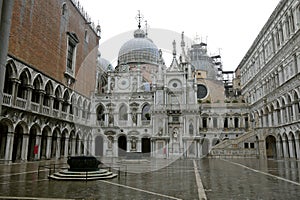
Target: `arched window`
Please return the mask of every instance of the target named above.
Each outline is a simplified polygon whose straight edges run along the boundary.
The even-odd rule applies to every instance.
[[[69,113],[73,115],[74,113],[74,108],[76,105],[76,98],[74,94],[73,94],[71,98],[71,101]]]
[[[36,77],[33,83],[32,97],[31,101],[37,103],[39,103],[40,99],[40,91],[41,89],[42,81],[40,77],[39,75],[37,78]]]
[[[119,120],[128,120],[127,107],[124,105],[122,105],[119,110]]]
[[[224,120],[224,128],[228,128],[228,119],[227,116]]]
[[[50,105],[50,96],[52,95],[53,91],[53,87],[50,81],[46,84],[45,90],[46,94],[44,95],[43,104],[45,106],[49,107]]]
[[[104,107],[101,105],[99,105],[97,109],[97,121],[104,121],[105,120]]]
[[[234,119],[234,126],[235,128],[239,128],[239,119],[240,118],[236,117]]]
[[[148,104],[144,105],[144,106],[142,110],[142,120],[150,120],[151,119],[150,110],[150,106],[151,105]]]
[[[190,123],[189,126],[189,134],[192,135],[194,134],[194,127],[192,123]]]
[[[53,109],[58,110],[59,110],[59,106],[60,102],[59,103],[61,96],[61,91],[59,87],[55,90],[55,96],[53,104]]]
[[[64,17],[67,13],[67,7],[66,3],[63,3],[62,8],[62,14]]]
[[[27,92],[26,94],[27,87],[29,80],[28,82],[28,77],[25,72],[21,72],[23,73],[21,74],[19,80],[20,78],[20,83],[18,87],[18,90],[17,97],[24,99],[28,98],[27,97]]]
[[[4,93],[8,94],[12,94],[12,85],[13,85],[11,80],[13,72],[12,74],[12,70],[10,66],[8,64],[6,67],[5,77],[4,88]]]
[[[68,107],[69,103],[69,92],[67,91],[66,90],[63,97],[62,110],[63,112],[67,112]]]

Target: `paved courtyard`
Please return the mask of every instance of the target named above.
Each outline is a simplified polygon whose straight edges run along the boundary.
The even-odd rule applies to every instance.
[[[56,161],[46,161],[26,163],[20,163],[8,165],[0,164],[0,199],[40,199],[44,198],[67,199],[164,199],[276,199],[300,199],[300,162],[293,160],[270,160],[248,159],[225,160],[217,159],[205,159],[187,160],[180,159],[176,160],[154,159],[138,162],[131,162],[116,160],[102,160],[108,165],[112,164],[117,169],[121,169],[119,177],[111,180],[103,180],[86,182],[82,181],[73,182],[48,180],[49,169],[41,168],[38,175],[38,166],[52,164],[66,163],[66,160]]]

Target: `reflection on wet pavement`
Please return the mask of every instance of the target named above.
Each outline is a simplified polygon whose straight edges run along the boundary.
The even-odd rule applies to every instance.
[[[199,199],[194,165],[192,160],[187,160],[179,159],[174,162],[163,159],[154,159],[148,162],[136,163],[123,163],[127,168],[128,174],[122,171],[117,178],[105,181],[78,181],[74,182],[49,180],[47,177],[49,173],[48,169],[42,168],[39,174],[37,173],[39,165],[53,163],[65,163],[65,160],[22,163],[7,165],[0,165],[0,196],[23,197],[61,198],[74,199]],[[202,159],[195,162],[199,173],[208,199],[300,199],[300,188],[298,184],[300,181],[300,162],[295,160],[270,160],[248,159],[225,160],[215,159]]]

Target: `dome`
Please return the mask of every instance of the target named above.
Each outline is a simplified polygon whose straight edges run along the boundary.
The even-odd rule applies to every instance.
[[[146,37],[144,31],[140,29],[137,29],[134,33],[134,38],[128,41],[120,48],[118,56],[118,60],[120,65],[122,64],[135,63],[141,63],[158,64],[159,56],[159,51],[157,47],[151,40]]]
[[[105,59],[100,57],[98,60],[98,66],[99,66],[105,71],[107,71],[112,70],[112,66],[110,62],[109,61]]]

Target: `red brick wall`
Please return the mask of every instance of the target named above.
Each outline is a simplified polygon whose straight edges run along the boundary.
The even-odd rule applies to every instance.
[[[68,0],[36,0],[32,1],[19,0],[15,0],[12,21],[9,45],[9,53],[26,63],[41,71],[45,74],[64,84],[66,83],[64,74],[66,69],[67,37],[67,32],[73,32],[79,37],[79,44],[77,45],[76,62],[76,81],[73,89],[84,95],[89,96],[90,92],[94,90],[95,80],[96,62],[97,50],[99,41],[97,36],[87,23],[75,6]],[[62,15],[62,8],[63,2],[67,2],[67,13],[66,17]],[[89,42],[85,42],[84,37],[85,30],[88,30]]]

